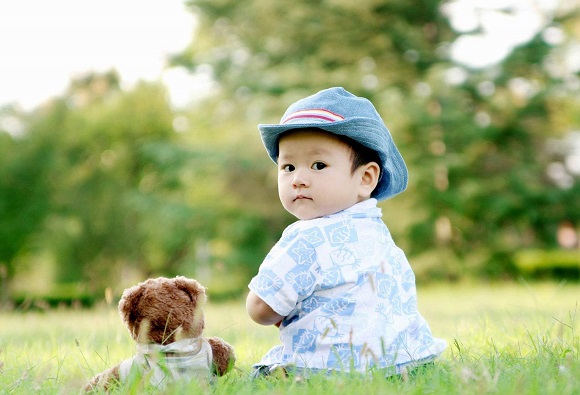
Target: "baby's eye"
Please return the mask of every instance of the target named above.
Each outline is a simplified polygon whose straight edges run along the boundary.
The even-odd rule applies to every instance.
[[[295,170],[295,169],[294,165],[288,164],[283,166],[283,171],[287,172],[291,172]]]
[[[314,162],[312,166],[310,167],[314,170],[321,170],[325,168],[326,166],[326,164],[321,162]]]

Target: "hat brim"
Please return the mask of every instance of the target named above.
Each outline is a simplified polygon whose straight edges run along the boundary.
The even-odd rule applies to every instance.
[[[346,120],[333,122],[320,122],[277,124],[262,124],[258,125],[262,141],[270,158],[276,163],[279,155],[278,143],[281,135],[290,130],[310,128],[317,128],[334,134],[348,137],[377,152],[381,161],[381,176],[372,196],[378,200],[384,200],[402,192],[406,189],[408,181],[408,172],[404,161],[394,142],[390,133],[384,124],[369,118],[358,118],[354,117]]]

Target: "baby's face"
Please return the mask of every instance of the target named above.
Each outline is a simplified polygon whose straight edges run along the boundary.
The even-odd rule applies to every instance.
[[[317,129],[300,129],[283,134],[279,142],[278,173],[278,188],[281,201],[286,210],[301,220],[316,218],[335,213],[345,209],[363,200],[360,187],[361,179],[360,171],[351,172],[351,148],[331,134]]]

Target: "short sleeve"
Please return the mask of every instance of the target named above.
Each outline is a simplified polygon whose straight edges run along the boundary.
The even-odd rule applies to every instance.
[[[309,239],[308,233],[296,231],[292,232],[285,232],[280,240],[271,250],[260,267],[259,272],[250,282],[249,287],[253,292],[265,302],[277,313],[283,316],[288,316],[298,303],[306,298],[313,292],[318,281],[317,269],[317,254],[316,249]]]

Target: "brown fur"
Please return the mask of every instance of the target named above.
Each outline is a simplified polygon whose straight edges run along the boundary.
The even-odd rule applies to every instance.
[[[119,303],[119,311],[121,318],[127,327],[131,336],[136,342],[145,343],[167,344],[187,338],[194,338],[202,336],[205,325],[203,306],[206,300],[205,288],[195,280],[179,276],[171,279],[163,277],[148,280],[125,290]],[[218,337],[207,338],[211,346],[213,355],[213,370],[215,375],[220,376],[225,374],[232,368],[235,361],[234,347]],[[119,364],[91,378],[84,390],[102,389],[108,391],[113,385],[119,381]]]

